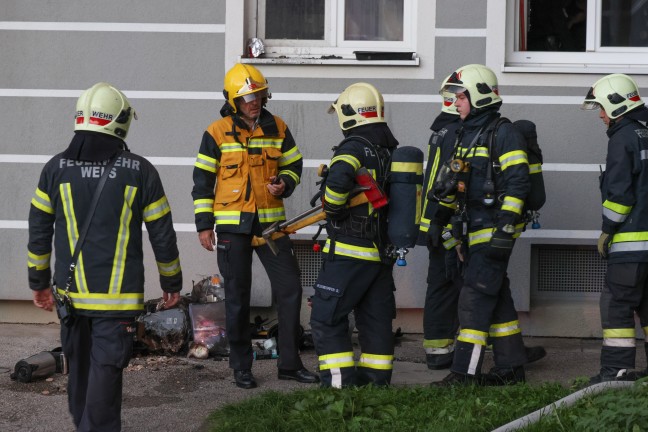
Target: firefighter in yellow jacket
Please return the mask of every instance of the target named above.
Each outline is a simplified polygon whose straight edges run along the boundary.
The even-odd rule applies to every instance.
[[[192,191],[196,226],[200,243],[208,251],[216,250],[219,269],[224,279],[226,303],[226,329],[230,345],[229,361],[238,387],[247,389],[256,387],[257,383],[251,371],[253,355],[249,325],[250,311],[252,253],[256,252],[270,279],[272,295],[277,304],[279,328],[278,337],[278,379],[294,379],[304,383],[316,383],[320,378],[303,367],[298,350],[302,289],[298,264],[289,238],[285,236],[275,241],[280,253],[275,256],[267,245],[252,246],[253,236],[261,236],[262,230],[275,222],[286,220],[283,199],[291,195],[300,181],[303,163],[302,157],[287,126],[281,118],[272,114],[264,108],[270,95],[267,79],[252,65],[237,64],[226,73],[224,80],[224,94],[226,101],[221,111],[222,118],[209,125],[203,136],[193,173],[194,186]]]

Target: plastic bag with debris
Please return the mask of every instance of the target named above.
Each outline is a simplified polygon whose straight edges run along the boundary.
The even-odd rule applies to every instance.
[[[187,307],[188,299],[181,297],[177,307],[171,309],[161,310],[157,310],[157,305],[161,299],[151,300],[145,303],[145,313],[137,317],[138,328],[137,335],[137,339],[145,344],[150,352],[166,354],[168,355],[177,353],[187,346],[188,339],[189,323],[187,313]]]
[[[195,303],[206,303],[220,301],[225,299],[224,289],[221,275],[215,274],[211,276],[207,276],[197,282],[193,282],[193,286],[191,294],[191,300]]]
[[[225,328],[225,301],[220,301],[202,304],[193,303],[189,305],[189,313],[191,321],[193,334],[193,344],[192,348],[203,346],[208,350],[209,355],[229,356],[229,344]],[[201,356],[193,355],[199,358]]]

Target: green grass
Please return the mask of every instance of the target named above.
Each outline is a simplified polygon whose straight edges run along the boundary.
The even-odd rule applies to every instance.
[[[422,387],[390,388],[314,389],[285,394],[276,392],[268,392],[243,402],[226,406],[210,415],[209,420],[211,432],[240,431],[313,431],[372,431],[490,431],[497,427],[545,406],[573,392],[557,384],[546,384],[539,386],[520,385],[505,387],[466,387],[444,388]]]
[[[240,403],[228,405],[209,415],[210,432],[242,431],[267,432],[296,431],[368,431],[372,432],[389,431],[489,431],[546,406],[574,392],[585,384],[585,380],[577,380],[571,389],[558,384],[522,385],[503,387],[466,387],[444,388],[423,387],[326,389],[312,389],[290,393],[268,392]],[[648,431],[648,384],[642,380],[629,389],[611,390],[592,396],[586,396],[571,407],[557,410],[524,430],[528,432],[585,431],[629,431],[633,432]]]

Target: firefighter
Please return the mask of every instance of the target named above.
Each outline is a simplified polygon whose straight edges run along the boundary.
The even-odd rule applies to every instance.
[[[445,186],[440,180],[439,171],[449,170],[448,163],[452,158],[458,132],[461,127],[461,120],[454,103],[456,99],[455,94],[443,91],[449,76],[442,83],[440,92],[443,98],[441,112],[434,121],[428,147],[428,162],[424,184],[427,191],[423,207],[418,244],[427,246],[429,253],[427,284],[423,319],[424,335],[423,346],[426,353],[426,362],[429,369],[435,370],[449,368],[454,356],[455,338],[459,325],[457,314],[458,299],[463,282],[463,264],[462,239],[453,238],[450,226],[443,226],[444,219],[441,215],[445,208],[454,209],[454,196],[438,197],[443,194]],[[546,350],[542,346],[525,347],[528,363],[538,361],[546,356]],[[443,208],[437,217],[438,205]]]
[[[452,206],[425,194],[417,245],[427,246],[429,255],[427,279],[427,287],[423,315],[423,328],[424,332],[423,347],[426,353],[426,361],[428,368],[434,370],[447,368],[451,365],[454,354],[454,340],[458,329],[457,304],[462,283],[461,274],[461,264],[455,247],[461,242],[451,236],[448,230],[444,230],[443,222],[433,218],[438,205]],[[440,168],[451,158],[458,131],[461,126],[461,120],[454,104],[455,98],[454,93],[442,92],[443,98],[441,112],[435,119],[430,128],[432,132],[428,144],[428,162],[426,168],[424,187],[434,195],[434,184]],[[441,88],[445,85],[447,78],[443,82]]]
[[[346,206],[356,185],[356,173],[362,167],[366,168],[380,185],[385,185],[391,154],[398,144],[385,121],[383,97],[373,85],[365,83],[355,83],[346,88],[328,110],[337,113],[339,124],[345,138],[334,150],[325,184],[322,202],[326,214],[328,238],[323,249],[323,263],[315,285],[310,322],[319,364],[322,387],[341,387],[372,384],[380,386],[390,385],[394,353],[392,329],[392,321],[395,316],[394,280],[392,273],[394,258],[386,254],[388,244],[386,219],[387,207],[376,210],[369,203],[351,207]],[[348,314],[353,311],[361,349],[359,361],[355,362],[351,336],[348,331]]]
[[[582,105],[582,109],[599,109],[599,117],[607,127],[608,145],[605,172],[601,174],[600,186],[602,195],[602,231],[598,243],[598,250],[602,258],[607,259],[607,269],[604,287],[600,297],[600,310],[603,335],[600,373],[590,379],[590,383],[618,380],[634,380],[648,372],[631,371],[635,366],[635,312],[639,317],[644,333],[648,334],[648,225],[648,200],[643,188],[648,189],[648,128],[644,125],[648,118],[648,110],[640,97],[637,85],[631,77],[621,74],[611,74],[600,79],[591,87]]]
[[[280,254],[274,255],[267,244],[252,246],[253,236],[262,236],[262,231],[273,223],[286,220],[283,199],[291,195],[300,181],[303,163],[302,156],[285,122],[265,109],[266,101],[271,97],[267,81],[260,71],[251,65],[236,64],[225,74],[223,91],[226,101],[220,112],[222,117],[209,125],[203,136],[193,173],[193,195],[196,226],[200,244],[208,251],[216,250],[219,270],[223,277],[226,302],[226,330],[230,346],[229,365],[234,371],[235,384],[240,388],[249,389],[258,386],[251,371],[253,356],[249,326],[250,311],[252,254],[256,252],[270,279],[272,295],[277,304],[278,322],[278,378],[316,384],[320,379],[304,367],[298,351],[300,332],[300,313],[302,298],[300,272],[291,241],[287,235],[275,240]]]
[[[158,268],[165,308],[173,307],[178,301],[182,283],[182,275],[170,207],[157,171],[147,159],[130,152],[125,142],[131,121],[135,113],[124,94],[109,84],[101,82],[83,92],[76,103],[75,134],[66,150],[52,158],[44,167],[30,208],[29,221],[28,263],[29,286],[33,291],[35,305],[49,311],[55,305],[50,283],[51,274],[50,261],[54,236],[55,262],[54,282],[59,295],[63,295],[68,276],[73,320],[61,325],[61,338],[63,350],[69,364],[68,401],[69,410],[77,431],[121,431],[121,411],[123,368],[129,364],[135,332],[135,317],[144,311],[144,271],[142,241],[142,222],[146,225]],[[103,171],[108,163],[114,163],[106,179],[98,203],[102,209],[90,214],[91,204]],[[70,269],[77,241],[82,246],[73,274]],[[91,220],[87,230],[83,228],[87,220]]]
[[[458,316],[461,329],[457,338],[451,372],[439,385],[470,384],[508,384],[525,381],[523,365],[527,362],[519,321],[510,292],[507,268],[515,241],[524,226],[522,215],[525,200],[529,192],[529,170],[524,138],[511,124],[501,124],[491,149],[493,162],[496,166],[495,179],[489,179],[487,173],[493,168],[485,131],[500,117],[499,109],[502,103],[495,74],[484,65],[471,64],[457,69],[447,80],[442,90],[456,95],[455,105],[462,122],[453,153],[450,176],[442,181],[454,180],[454,188],[441,197],[453,201],[454,209],[439,204],[434,216],[443,226],[450,221],[455,238],[467,237],[467,252],[463,286],[459,297]],[[489,373],[482,375],[481,370],[485,349],[488,342],[492,343],[495,366]]]

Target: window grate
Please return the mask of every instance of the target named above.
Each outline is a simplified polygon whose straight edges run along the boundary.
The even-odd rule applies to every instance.
[[[312,248],[313,243],[309,241],[305,242],[294,241],[294,249],[301,272],[301,282],[303,287],[311,287],[315,284],[322,262],[322,252],[314,252]]]
[[[536,260],[537,284],[537,292],[567,293],[600,293],[603,289],[607,266],[605,261],[601,259],[595,247],[583,246],[549,245],[533,246]]]

